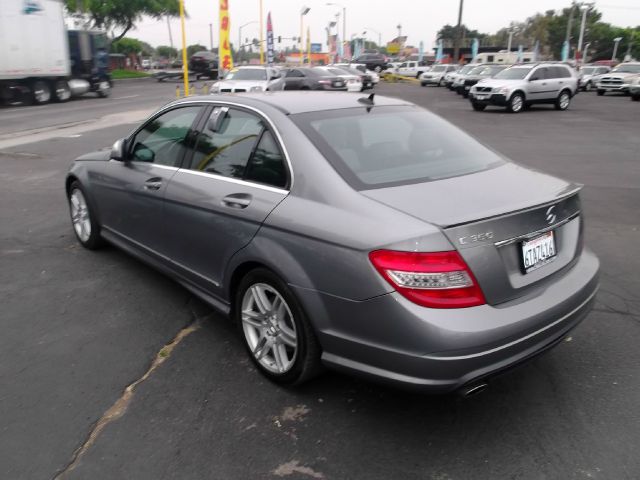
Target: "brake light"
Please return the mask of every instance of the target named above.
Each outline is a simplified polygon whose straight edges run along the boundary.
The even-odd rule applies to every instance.
[[[379,250],[368,253],[370,260],[378,272],[404,297],[419,305],[432,308],[462,308],[482,305],[486,303],[484,296],[475,278],[466,263],[457,251],[433,252],[406,252],[386,250]]]
[[[331,85],[332,82],[329,80],[318,80],[318,83],[324,85]]]

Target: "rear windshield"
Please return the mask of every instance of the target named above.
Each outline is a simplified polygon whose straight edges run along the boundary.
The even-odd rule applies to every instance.
[[[266,70],[260,69],[239,69],[234,71],[229,72],[224,78],[226,80],[266,80]]]
[[[445,66],[434,66],[432,69],[433,72],[440,72],[445,71],[447,67]]]
[[[462,131],[439,117],[419,107],[405,106],[384,107],[360,108],[303,113],[289,116],[348,183],[357,190],[362,190],[425,182],[473,173],[495,167],[503,163],[503,159]]]

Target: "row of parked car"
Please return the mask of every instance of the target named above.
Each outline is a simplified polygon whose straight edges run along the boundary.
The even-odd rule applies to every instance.
[[[285,90],[314,90],[353,91],[358,92],[374,88],[380,78],[377,73],[369,70],[363,64],[354,64],[340,63],[325,66],[307,67],[288,67],[242,66],[231,71],[222,79],[212,84],[209,92],[213,94],[226,93],[272,91]]]
[[[554,105],[557,110],[566,110],[579,90],[596,90],[599,96],[609,92],[620,92],[629,94],[634,101],[640,100],[640,63],[630,62],[622,63],[613,69],[595,65],[583,66],[579,72],[568,64],[557,62],[536,62],[510,65],[498,64],[469,64],[459,68],[453,65],[435,65],[418,77],[422,86],[434,85],[444,86],[469,99],[474,110],[481,111],[488,106],[500,106],[512,113],[518,113],[531,105],[545,103]]]

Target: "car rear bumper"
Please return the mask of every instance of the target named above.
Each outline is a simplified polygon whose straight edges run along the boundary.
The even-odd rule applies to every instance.
[[[488,105],[503,106],[507,106],[507,96],[500,94],[483,94],[472,91],[469,95],[469,98],[475,103],[483,104]]]
[[[311,317],[323,348],[322,360],[331,368],[358,374],[375,380],[429,393],[447,393],[496,375],[521,363],[557,344],[586,316],[592,307],[598,285],[599,262],[591,252],[585,250],[578,261],[551,286],[534,297],[522,299],[495,306],[487,305],[465,309],[447,310],[427,309],[414,304],[395,292],[361,302],[351,301],[305,289],[295,289],[307,312],[314,312]]]

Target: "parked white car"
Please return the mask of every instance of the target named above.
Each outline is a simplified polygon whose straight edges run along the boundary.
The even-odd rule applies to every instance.
[[[407,76],[417,78],[423,73],[430,70],[430,67],[423,62],[415,61],[407,61],[402,63],[395,69],[395,73],[402,76]]]
[[[279,72],[274,68],[259,66],[243,66],[232,70],[222,79],[212,84],[210,88],[210,94],[241,92],[259,92],[269,90],[272,83],[279,78]]]
[[[594,88],[600,77],[602,75],[606,74],[611,71],[611,68],[607,66],[591,65],[584,65],[579,72],[579,86],[581,90],[588,91]]]
[[[445,81],[445,75],[454,72],[459,68],[455,65],[451,65],[443,64],[441,65],[433,65],[429,71],[424,73],[420,76],[421,86],[434,85],[443,86]]]

